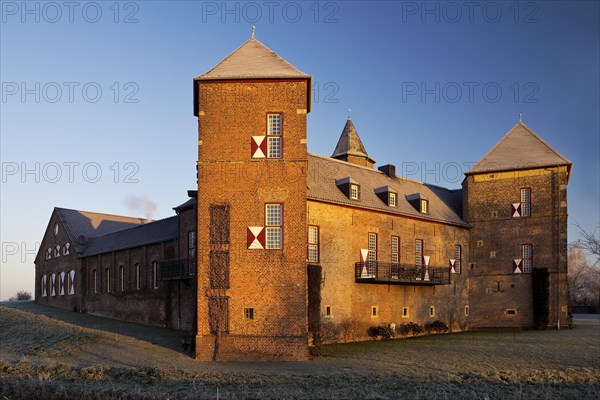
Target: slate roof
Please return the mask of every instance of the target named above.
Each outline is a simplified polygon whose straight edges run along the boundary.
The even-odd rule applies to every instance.
[[[81,255],[88,256],[148,245],[165,241],[175,240],[178,235],[178,217],[174,216],[168,218],[148,223],[131,228],[100,236],[93,239],[88,243]]]
[[[562,165],[567,165],[570,173],[571,162],[552,147],[526,125],[522,122],[518,122],[488,153],[484,155],[478,163],[465,174],[470,174],[514,170]]]
[[[451,190],[401,177],[391,178],[379,170],[360,166],[319,155],[308,154],[308,167],[307,196],[309,200],[319,201],[381,211],[389,213],[468,227],[471,226],[461,218],[462,212],[462,189]],[[360,184],[360,200],[350,200],[336,185],[336,181],[348,177]],[[398,193],[397,207],[389,207],[376,195],[375,189],[384,186],[388,186]],[[409,203],[405,196],[419,193],[429,200],[429,214],[420,213]]]
[[[251,38],[205,74],[199,76],[194,80],[247,79],[284,78],[310,78],[310,75],[301,72],[270,49],[258,40]]]
[[[334,151],[331,157],[339,159],[347,155],[351,155],[355,156],[364,157],[375,163],[375,161],[368,154],[351,119],[348,118]]]
[[[90,239],[137,226],[149,222],[146,219],[115,215],[83,211],[55,207],[55,211],[60,219],[69,238],[77,253],[83,252],[85,245]]]

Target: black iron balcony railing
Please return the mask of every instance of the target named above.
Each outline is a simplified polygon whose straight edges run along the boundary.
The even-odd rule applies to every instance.
[[[355,264],[355,282],[360,283],[375,283],[405,285],[443,285],[451,283],[450,268],[446,267],[432,267],[398,264],[394,264],[387,262],[359,262]]]
[[[179,259],[173,259],[159,262],[158,265],[160,273],[160,278],[162,281],[185,280],[192,279],[196,274],[196,264],[195,259],[185,258],[181,258]]]

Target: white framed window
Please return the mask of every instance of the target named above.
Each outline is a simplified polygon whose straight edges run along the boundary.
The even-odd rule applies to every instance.
[[[315,263],[319,263],[319,255],[320,251],[319,246],[319,226],[309,225],[308,228],[308,255],[307,253],[308,262]]]
[[[530,244],[523,244],[521,247],[522,256],[523,268],[523,273],[531,273],[533,265],[532,264],[532,245]]]
[[[67,242],[63,248],[63,255],[65,255],[65,256],[70,254],[70,243]]]
[[[531,188],[522,188],[521,191],[521,217],[527,217],[531,216]]]
[[[59,291],[59,295],[64,296],[65,294],[65,281],[66,273],[63,271],[62,271],[59,276],[60,278],[58,283]]]
[[[56,245],[54,253],[54,254],[55,259],[56,257],[60,257],[61,255],[61,247],[60,245]]]
[[[47,260],[52,258],[52,248],[50,247],[48,247],[46,254],[46,258]]]
[[[374,318],[379,317],[378,306],[372,306],[371,309],[371,317]]]
[[[416,240],[415,241],[415,266],[420,268],[421,266],[422,268],[423,256],[423,240],[419,239],[418,239]]]
[[[68,294],[70,295],[74,295],[75,293],[75,270],[70,270],[67,278],[68,280]]]
[[[271,114],[267,114],[267,158],[282,158],[282,114],[276,113]]]
[[[420,212],[426,214],[428,214],[429,210],[429,201],[426,199],[421,199],[420,202]]]
[[[271,204],[266,204],[265,207],[266,243],[266,249],[282,249],[282,221],[283,217],[282,210],[282,204],[276,203]]]
[[[388,203],[390,207],[396,207],[397,203],[397,194],[393,192],[389,192],[389,196]]]
[[[464,308],[464,314],[465,316],[469,316],[469,307],[467,304]]]
[[[462,249],[460,245],[455,245],[455,250],[454,255],[455,263],[454,265],[455,273],[459,274],[461,273],[462,257]]]
[[[377,250],[377,235],[378,234],[369,232],[368,235],[368,248],[369,252],[368,255],[368,259],[369,263],[373,263],[377,261],[378,257]]]
[[[429,309],[429,316],[431,317],[435,317],[435,308],[434,306],[430,306]]]
[[[56,274],[54,273],[52,273],[50,277],[50,295],[52,296],[56,296]]]
[[[397,236],[391,236],[391,261],[392,265],[398,265],[400,257],[399,256],[399,247],[400,249],[399,242],[399,237]]]
[[[350,190],[349,195],[350,193],[350,199],[355,200],[359,200],[360,191],[359,190],[359,186],[356,184],[350,184]]]
[[[403,307],[402,310],[402,318],[409,318],[409,307]]]

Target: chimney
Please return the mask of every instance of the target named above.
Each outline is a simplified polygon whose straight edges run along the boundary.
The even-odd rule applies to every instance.
[[[378,167],[378,170],[382,172],[391,178],[395,178],[396,177],[395,170],[395,165],[391,164],[388,164]]]

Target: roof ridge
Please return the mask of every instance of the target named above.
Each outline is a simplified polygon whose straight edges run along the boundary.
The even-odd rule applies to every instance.
[[[55,207],[56,210],[60,210],[71,211],[82,213],[87,213],[99,215],[112,216],[116,217],[133,219],[138,220],[142,220],[151,222],[158,221],[145,218],[122,215],[117,214],[105,213],[92,211],[82,210],[73,209],[60,207]]]
[[[156,223],[163,222],[167,220],[177,218],[177,215],[173,216],[167,217],[157,220],[153,220],[150,222],[144,224],[140,224],[130,227],[115,231],[111,232],[101,235],[93,237],[92,240],[96,240],[99,238],[101,238],[131,230],[150,226],[151,225]]]
[[[538,140],[545,146],[553,153],[557,156],[562,159],[567,163],[571,163],[571,161],[569,160],[555,149],[539,135],[524,123],[521,121],[518,123],[521,125],[527,130]]]

